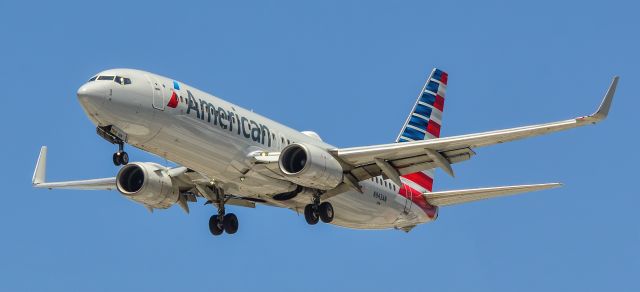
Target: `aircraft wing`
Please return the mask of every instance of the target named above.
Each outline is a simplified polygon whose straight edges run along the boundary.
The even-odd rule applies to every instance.
[[[59,189],[97,190],[111,190],[116,189],[116,181],[115,177],[84,180],[60,182],[45,182],[46,166],[47,147],[43,146],[40,151],[32,181],[33,186],[38,188]]]
[[[502,196],[512,195],[527,192],[537,191],[546,189],[559,187],[563,184],[557,183],[549,183],[545,184],[523,185],[483,188],[469,189],[462,190],[442,191],[427,193],[423,194],[428,203],[435,206],[446,206],[465,203]]]
[[[39,188],[56,189],[97,190],[117,190],[116,177],[56,182],[46,182],[46,168],[47,154],[48,150],[46,146],[42,146],[37,162],[32,181],[33,187]],[[211,180],[198,172],[194,172],[183,166],[169,168],[166,171],[169,176],[176,179],[176,183],[179,184],[183,191],[181,199],[177,202],[186,213],[190,213],[187,205],[187,201],[196,202],[195,196],[203,197],[212,203],[217,204],[218,202],[209,186]],[[232,195],[227,195],[225,204],[254,208],[256,204],[250,200]],[[152,212],[152,207],[145,206]],[[259,203],[270,204],[267,202],[261,202]]]
[[[464,135],[417,141],[338,149],[331,150],[332,154],[348,166],[348,170],[355,179],[359,181],[383,174],[395,181],[400,181],[398,176],[428,169],[439,167],[452,175],[454,174],[450,164],[469,159],[474,153],[472,149],[478,147],[487,146],[560,131],[597,123],[605,119],[608,114],[619,78],[616,76],[609,87],[597,111],[591,115],[562,121],[500,130]]]

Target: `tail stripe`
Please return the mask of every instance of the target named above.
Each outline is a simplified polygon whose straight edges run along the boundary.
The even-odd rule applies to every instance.
[[[423,188],[429,191],[432,191],[433,182],[433,178],[422,172],[415,172],[417,173],[413,173],[405,175],[403,177],[417,184]]]
[[[427,127],[428,121],[424,117],[420,116],[416,116],[416,114],[415,114],[410,118],[409,125],[410,125],[420,129],[424,129]]]
[[[414,112],[425,117],[430,117],[431,113],[433,109],[432,108],[421,104],[417,104]]]
[[[424,92],[421,97],[419,101],[426,104],[434,104],[437,96],[430,92]]]
[[[431,119],[428,123],[427,128],[427,132],[431,134],[436,137],[439,137],[440,135],[440,128],[441,128],[440,124],[439,124],[432,120]]]
[[[443,111],[444,103],[444,98],[442,96],[438,95],[436,95],[435,100],[433,104],[434,107],[442,112]]]
[[[446,85],[448,80],[448,74],[438,69],[435,69],[433,75],[433,79],[437,80]]]
[[[427,90],[431,92],[436,93],[438,92],[438,89],[440,84],[436,82],[432,81],[430,81],[427,83],[426,90]]]
[[[419,131],[411,127],[406,127],[404,134],[403,132],[403,137],[405,137],[411,139],[412,141],[419,140],[423,140],[425,133]]]

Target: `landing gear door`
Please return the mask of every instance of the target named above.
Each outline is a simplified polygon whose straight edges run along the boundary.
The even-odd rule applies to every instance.
[[[164,93],[164,89],[162,85],[158,80],[153,77],[149,76],[146,77],[149,81],[151,85],[153,92],[153,99],[152,104],[154,109],[160,110],[164,110],[165,106]]]

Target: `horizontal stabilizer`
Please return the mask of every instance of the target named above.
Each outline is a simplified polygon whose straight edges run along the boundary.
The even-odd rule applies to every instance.
[[[541,190],[553,188],[561,186],[561,183],[548,183],[544,184],[522,185],[471,189],[434,192],[423,194],[429,204],[436,206],[446,206],[482,200],[491,198]]]

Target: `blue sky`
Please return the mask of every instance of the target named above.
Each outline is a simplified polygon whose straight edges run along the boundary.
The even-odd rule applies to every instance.
[[[637,216],[640,199],[635,182],[639,160],[637,123],[639,74],[638,7],[634,1],[454,1],[403,1],[396,3],[377,1],[209,1],[201,3],[149,1],[38,2],[2,1],[0,71],[3,84],[2,144],[4,192],[0,212],[0,290],[5,291],[300,291],[464,291],[640,291],[640,227]],[[113,176],[117,170],[110,162],[114,146],[100,139],[75,98],[76,89],[95,72],[114,67],[139,68],[175,78],[301,130],[316,130],[325,140],[340,147],[393,142],[428,72],[436,65],[450,74],[442,134],[447,136],[564,119],[592,113],[614,74],[622,76],[609,120],[597,126],[477,150],[478,156],[456,166],[455,180],[437,171],[435,190],[527,183],[565,182],[561,189],[441,209],[439,221],[418,227],[408,234],[397,231],[355,231],[327,225],[308,226],[302,217],[286,210],[261,207],[254,209],[232,208],[240,219],[240,231],[234,236],[211,237],[206,223],[214,208],[196,205],[188,217],[177,207],[152,214],[115,192],[53,191],[31,189],[30,181],[39,146],[49,145],[48,179],[57,180]],[[156,157],[128,148],[132,160],[157,161]]]

